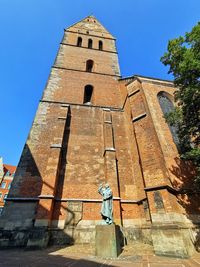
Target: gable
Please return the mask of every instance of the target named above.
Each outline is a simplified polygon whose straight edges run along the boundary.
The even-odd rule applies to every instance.
[[[95,34],[101,36],[110,38],[115,39],[105,28],[94,16],[89,16],[85,18],[77,23],[74,24],[66,29],[68,31],[78,32],[83,33]]]

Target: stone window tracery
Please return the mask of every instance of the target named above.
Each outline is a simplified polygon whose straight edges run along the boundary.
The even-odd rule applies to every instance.
[[[168,114],[169,113],[174,110],[174,105],[171,99],[169,99],[173,97],[171,96],[165,92],[161,91],[163,92],[159,92],[157,96],[160,106],[164,115]],[[178,148],[179,142],[179,140],[177,132],[177,127],[175,126],[171,126],[167,121],[168,126],[170,130],[174,141]]]

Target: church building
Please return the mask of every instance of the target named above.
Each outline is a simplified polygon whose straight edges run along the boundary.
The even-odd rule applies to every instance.
[[[115,224],[120,226],[125,240],[129,244],[135,242],[147,243],[152,245],[156,254],[181,257],[191,255],[197,245],[200,219],[199,206],[199,194],[194,190],[192,180],[195,173],[190,163],[181,160],[179,154],[179,141],[175,128],[167,124],[163,116],[174,108],[174,84],[170,81],[136,75],[121,78],[115,39],[94,16],[89,16],[66,29],[41,99],[28,137],[22,153],[0,221],[0,247],[45,247],[49,245],[65,245],[75,243],[95,243],[95,226],[101,223],[102,219],[100,214],[102,199],[98,192],[98,188],[101,183],[108,183],[113,193],[113,219]]]

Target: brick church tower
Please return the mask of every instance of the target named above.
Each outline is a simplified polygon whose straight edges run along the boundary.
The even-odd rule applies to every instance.
[[[24,148],[8,198],[0,221],[1,233],[0,246],[31,246],[43,247],[49,244],[90,243],[95,242],[95,225],[99,224],[101,220],[100,211],[102,199],[98,192],[98,184],[108,182],[113,192],[114,222],[119,225],[128,243],[135,242],[147,242],[153,245],[156,254],[187,256],[192,254],[199,221],[199,215],[198,196],[193,192],[191,180],[193,173],[192,168],[180,160],[178,149],[178,141],[175,129],[166,124],[163,115],[173,107],[173,94],[175,89],[172,82],[163,80],[135,75],[124,79],[120,75],[117,52],[115,45],[115,39],[98,21],[95,17],[90,16],[66,29],[59,50],[36,114],[31,130]]]

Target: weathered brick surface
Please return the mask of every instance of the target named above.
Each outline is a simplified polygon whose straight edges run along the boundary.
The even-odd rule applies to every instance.
[[[120,95],[118,89],[118,84],[116,78],[109,76],[83,72],[80,80],[80,73],[76,71],[68,70],[56,69],[54,68],[46,89],[43,99],[48,100],[62,102],[74,103],[79,104],[83,104],[84,94],[84,87],[89,84],[93,85],[94,89],[92,103],[94,105],[100,106],[115,107],[121,107],[121,102]]]
[[[199,221],[198,212],[198,196],[185,194],[179,194],[168,187],[175,186],[177,190],[180,186],[191,187],[191,175],[194,171],[189,164],[183,163],[180,159],[169,128],[163,117],[163,113],[158,101],[157,94],[162,91],[173,97],[174,88],[172,83],[138,76],[119,80],[119,68],[115,45],[115,40],[94,18],[90,17],[66,30],[47,84],[19,163],[8,203],[2,216],[1,227],[22,227],[48,227],[54,229],[62,229],[69,238],[67,240],[82,242],[94,242],[94,232],[95,226],[101,219],[100,213],[101,197],[98,193],[98,187],[100,183],[109,182],[113,192],[114,220],[117,224],[124,225],[126,233],[139,233],[144,237],[145,233],[150,233],[151,225],[176,224],[180,223],[188,226]],[[90,103],[83,105],[85,85],[93,85],[93,91]],[[94,60],[92,72],[86,72],[86,60]],[[82,37],[82,47],[76,47],[78,37]],[[86,48],[90,37],[93,41],[93,48]],[[103,41],[103,51],[98,50],[99,41]],[[177,233],[173,232],[173,239]]]

